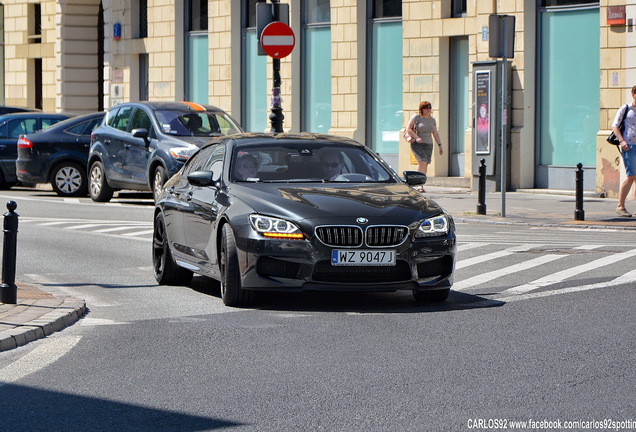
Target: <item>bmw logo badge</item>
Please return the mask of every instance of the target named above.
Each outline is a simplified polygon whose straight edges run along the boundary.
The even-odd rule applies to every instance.
[[[358,217],[356,220],[356,222],[360,224],[364,224],[368,223],[368,219],[363,217]]]

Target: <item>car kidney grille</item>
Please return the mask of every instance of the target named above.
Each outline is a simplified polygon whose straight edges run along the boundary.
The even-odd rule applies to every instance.
[[[408,229],[406,227],[392,226],[376,226],[374,227],[369,227],[366,232],[366,244],[369,246],[380,247],[389,246],[396,246],[403,242],[408,233]]]
[[[363,245],[363,236],[361,227],[353,226],[324,226],[316,228],[316,235],[325,245],[336,247],[357,247]],[[370,247],[385,247],[396,246],[402,243],[408,234],[408,228],[403,226],[371,226],[366,228],[364,236],[364,243]]]
[[[360,227],[350,226],[326,226],[316,228],[316,234],[321,241],[327,245],[332,246],[339,246],[354,247],[362,245],[362,231]]]

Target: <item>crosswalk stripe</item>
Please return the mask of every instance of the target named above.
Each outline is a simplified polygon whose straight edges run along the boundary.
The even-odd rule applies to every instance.
[[[636,268],[618,277],[611,281],[585,285],[582,286],[565,288],[561,289],[515,295],[507,297],[497,298],[496,300],[500,302],[509,302],[550,296],[554,295],[570,293],[617,286],[625,284],[629,284],[633,285],[636,281]]]
[[[574,267],[545,276],[529,283],[525,284],[502,291],[503,295],[517,295],[522,294],[547,286],[561,282],[571,277],[626,259],[636,256],[636,250],[628,250],[628,251],[611,255]]]
[[[453,290],[458,291],[464,290],[495,279],[501,277],[525,270],[526,270],[558,259],[568,255],[560,254],[548,254],[510,266],[482,274],[456,282],[453,286]]]
[[[466,244],[461,244],[457,246],[457,251],[460,252],[466,251],[472,249],[485,246],[488,244],[480,243],[464,243]]]
[[[523,244],[492,253],[471,258],[459,261],[456,264],[456,269],[459,269],[478,264],[495,259],[510,255],[518,252],[522,252],[527,251],[538,246],[539,245],[533,244]]]

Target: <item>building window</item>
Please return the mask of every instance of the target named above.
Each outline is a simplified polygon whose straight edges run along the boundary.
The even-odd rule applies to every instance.
[[[369,86],[368,92],[370,100],[368,117],[370,121],[367,126],[368,134],[367,143],[387,161],[391,166],[398,166],[398,154],[399,134],[403,120],[402,115],[403,89],[402,64],[403,60],[402,45],[403,47],[401,12],[401,0],[376,0],[372,3],[371,20],[370,66],[369,70],[370,76],[368,80]]]
[[[139,13],[139,38],[146,38],[148,35],[148,19],[147,0],[140,0]]]
[[[305,20],[304,29],[302,88],[303,94],[303,121],[302,130],[320,133],[327,133],[331,127],[331,39],[330,16],[330,0],[308,0],[305,4],[304,16]]]
[[[185,67],[186,81],[186,99],[190,101],[201,103],[208,103],[209,88],[209,58],[208,27],[208,0],[190,0],[186,2],[187,27],[186,42],[186,63]]]
[[[43,83],[42,62],[41,58],[32,59],[33,63],[33,106],[37,109],[43,109]]]
[[[267,93],[267,56],[258,56],[258,46],[256,30],[256,0],[244,0],[243,21],[243,51],[242,73],[243,79],[242,104],[242,124],[247,131],[253,131],[262,132],[268,130],[269,108]]]
[[[402,14],[402,0],[373,0],[373,17],[376,19],[382,18],[399,17],[401,18]]]
[[[208,31],[208,0],[190,0],[189,21],[189,27],[190,31]]]
[[[28,4],[28,21],[29,29],[27,38],[29,43],[41,43],[42,33],[42,25],[41,4],[39,3]]]
[[[452,6],[451,16],[455,18],[456,17],[464,17],[466,16],[467,8],[467,1],[465,0],[452,0]]]
[[[146,52],[142,54],[139,54],[139,101],[145,101],[149,100],[149,56]]]

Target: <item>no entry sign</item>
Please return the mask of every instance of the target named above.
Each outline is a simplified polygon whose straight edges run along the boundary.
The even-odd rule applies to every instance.
[[[289,55],[292,51],[295,45],[295,37],[293,31],[290,26],[282,22],[275,21],[267,25],[263,30],[260,40],[263,50],[270,56],[277,59],[283,58]]]

